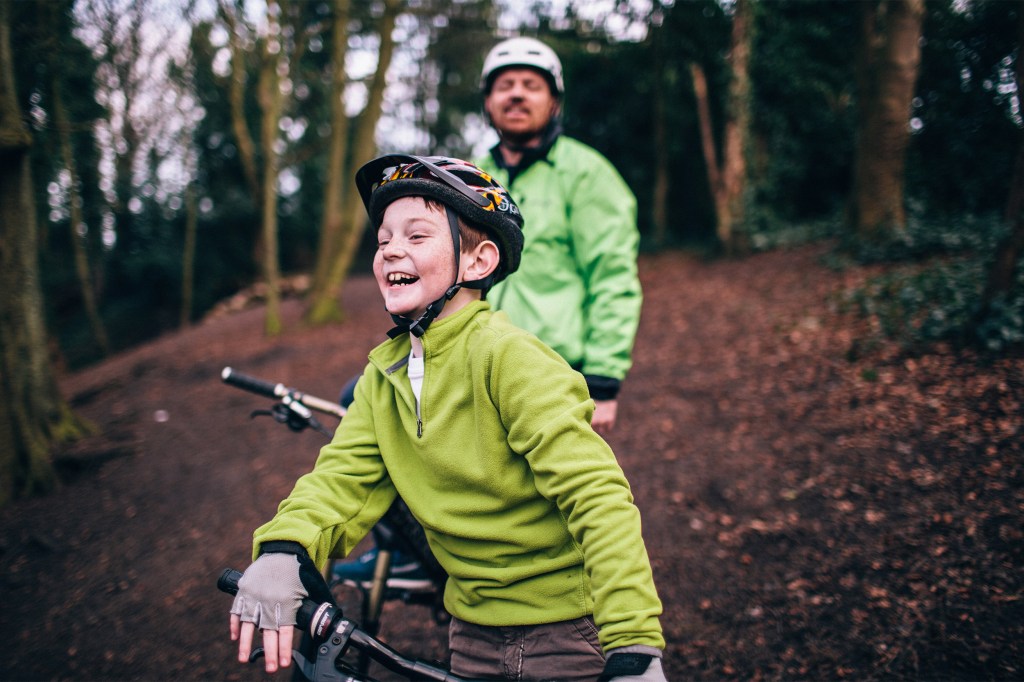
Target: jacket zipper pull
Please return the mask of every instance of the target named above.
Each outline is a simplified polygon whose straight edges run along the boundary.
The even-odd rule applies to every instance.
[[[417,437],[420,438],[422,437],[422,420],[418,415],[417,420]]]

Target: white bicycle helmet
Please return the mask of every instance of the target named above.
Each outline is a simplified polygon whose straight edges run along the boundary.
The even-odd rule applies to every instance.
[[[481,76],[481,89],[485,94],[489,93],[496,73],[507,67],[517,66],[534,68],[544,73],[557,96],[564,94],[564,86],[561,63],[556,53],[548,46],[537,39],[526,37],[516,37],[500,42],[491,49],[485,59]]]

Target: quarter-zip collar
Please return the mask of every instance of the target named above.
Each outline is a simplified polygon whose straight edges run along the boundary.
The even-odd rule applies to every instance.
[[[430,390],[432,365],[450,360],[444,356],[457,342],[459,337],[477,314],[490,309],[489,303],[482,301],[473,301],[451,315],[434,321],[420,338],[423,347],[424,373],[421,399],[417,402],[406,371],[411,345],[408,334],[388,340],[369,353],[369,360],[389,381],[395,389],[396,395],[414,410],[417,418],[417,436],[422,437],[424,430],[423,406],[428,404],[432,397]]]

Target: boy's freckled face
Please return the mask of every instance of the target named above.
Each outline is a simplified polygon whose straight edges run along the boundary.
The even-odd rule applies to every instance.
[[[414,318],[420,316],[429,304],[441,297],[454,280],[454,254],[452,237],[446,214],[442,211],[431,210],[421,197],[404,197],[396,200],[387,207],[377,234],[378,245],[373,264],[373,270],[388,313]]]

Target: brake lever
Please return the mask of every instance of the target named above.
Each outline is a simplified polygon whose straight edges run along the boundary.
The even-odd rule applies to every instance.
[[[312,667],[312,674],[307,677],[313,682],[357,682],[359,678],[350,676],[347,666],[342,665],[340,670],[338,664],[347,651],[351,635],[355,628],[355,624],[345,618],[336,623],[334,630],[329,638],[317,646],[316,660]]]
[[[312,682],[346,682],[355,679],[347,675],[342,676],[341,672],[336,670],[333,664],[332,652],[326,644],[321,644],[317,651],[317,663],[312,663],[297,650],[291,650],[293,663],[297,666],[304,677]],[[263,647],[255,648],[248,659],[250,664],[265,656],[265,651]],[[318,671],[317,665],[323,661],[322,669]]]
[[[294,430],[298,431],[308,426],[312,428],[330,439],[333,435],[324,428],[314,415],[311,409],[290,393],[283,397],[281,403],[275,406],[287,410],[288,414],[286,423]]]
[[[311,428],[328,438],[332,438],[333,434],[325,428],[307,408],[297,401],[275,403],[270,410],[255,410],[250,413],[250,419],[260,416],[271,416],[276,422],[287,425],[292,431],[300,432],[307,428]]]
[[[293,660],[303,675],[308,680],[314,680],[315,670],[315,665],[307,660],[298,650],[292,650],[292,656]]]
[[[300,432],[306,428],[311,427],[318,430],[323,429],[312,415],[305,415],[297,411],[293,408],[282,403],[275,403],[270,410],[261,409],[252,411],[249,418],[255,418],[261,416],[270,416],[277,422],[286,425],[293,431]]]

